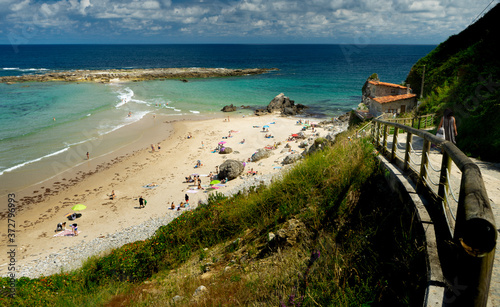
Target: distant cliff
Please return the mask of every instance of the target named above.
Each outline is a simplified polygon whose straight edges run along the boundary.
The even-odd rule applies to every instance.
[[[446,108],[450,108],[454,111],[458,126],[457,146],[464,152],[486,160],[500,161],[500,126],[497,121],[500,114],[500,38],[500,28],[498,24],[500,17],[500,3],[480,19],[457,35],[451,36],[413,66],[406,80],[412,87],[415,93],[420,96],[423,69],[425,64],[425,74],[423,96],[423,103],[419,111],[423,113],[441,112]]]

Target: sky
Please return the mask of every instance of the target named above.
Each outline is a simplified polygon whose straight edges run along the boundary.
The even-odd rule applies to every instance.
[[[252,44],[310,43],[337,44],[438,44],[451,35],[457,34],[464,29],[490,4],[486,12],[497,4],[499,0],[426,0],[420,1],[398,0],[197,0],[70,0],[48,1],[26,0],[0,0],[0,44],[117,44],[229,43]]]

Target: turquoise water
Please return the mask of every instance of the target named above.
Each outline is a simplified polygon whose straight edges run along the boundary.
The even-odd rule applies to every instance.
[[[19,53],[14,53],[9,46],[0,46],[0,76],[33,73],[45,73],[53,70],[86,69],[170,67],[223,67],[230,68],[275,67],[280,69],[263,75],[212,79],[195,79],[185,83],[175,80],[105,84],[48,82],[44,83],[0,84],[0,187],[4,184],[6,173],[21,172],[29,165],[31,171],[36,171],[35,165],[40,164],[49,157],[53,158],[88,140],[94,139],[153,114],[169,115],[173,118],[219,114],[222,107],[229,104],[237,106],[248,105],[254,108],[266,106],[276,95],[282,92],[296,102],[309,106],[308,113],[314,116],[335,116],[355,108],[361,99],[361,88],[367,77],[376,71],[383,81],[398,83],[404,80],[413,63],[432,50],[435,46],[361,46],[346,53],[345,47],[334,45],[175,45],[77,46],[65,45],[61,46],[22,46]]]

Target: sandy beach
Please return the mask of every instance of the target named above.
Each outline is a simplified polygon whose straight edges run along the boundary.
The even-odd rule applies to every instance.
[[[189,209],[194,209],[199,201],[207,200],[209,193],[228,191],[257,176],[276,173],[289,167],[281,164],[283,158],[293,152],[300,154],[299,141],[285,141],[293,133],[298,133],[302,127],[295,118],[282,117],[277,114],[264,116],[245,116],[233,113],[220,118],[200,120],[181,120],[172,122],[158,115],[155,120],[158,124],[142,142],[136,143],[137,148],[128,154],[114,152],[106,157],[107,161],[93,161],[92,156],[88,163],[80,166],[78,172],[73,171],[74,178],[64,178],[64,183],[73,181],[71,185],[62,185],[57,178],[40,186],[28,188],[16,195],[16,200],[29,196],[33,203],[16,214],[16,264],[19,272],[26,266],[54,254],[60,254],[72,247],[80,246],[98,238],[108,238],[114,234],[152,219],[177,216],[179,212],[169,209],[172,202],[177,206],[189,195]],[[276,144],[280,143],[269,158],[247,164],[243,175],[216,190],[207,190],[210,180],[207,175],[227,159],[247,161],[257,149]],[[78,223],[79,236],[62,236],[54,237],[57,224],[65,221],[69,224]],[[70,221],[65,217],[77,203],[88,206],[75,221]],[[194,183],[185,183],[185,177],[192,174],[200,174],[203,190],[198,190]],[[221,140],[227,142],[224,146],[231,147],[235,152],[225,155],[213,152]],[[42,272],[46,275],[79,265],[74,263],[62,263],[57,271]],[[5,275],[7,271],[7,256],[0,258],[0,274]],[[8,255],[7,236],[3,233],[1,255]],[[139,195],[147,200],[146,208],[139,208]],[[328,131],[318,127],[315,132],[325,137]],[[2,227],[7,228],[7,219],[1,219]],[[57,190],[57,193],[43,193],[45,189]],[[155,142],[155,152],[146,142]],[[116,195],[116,199],[109,199],[113,189]],[[200,168],[194,168],[198,160],[203,164]],[[263,125],[268,125],[269,132],[263,132]],[[247,174],[251,169],[259,173],[255,175]],[[147,184],[155,184],[154,188],[147,188]],[[313,132],[309,129],[305,133],[312,136]],[[274,138],[266,138],[265,134],[271,134]],[[93,251],[85,251],[89,256]],[[100,254],[107,251],[94,251]],[[287,143],[291,149],[284,148]],[[159,142],[161,149],[156,149]]]

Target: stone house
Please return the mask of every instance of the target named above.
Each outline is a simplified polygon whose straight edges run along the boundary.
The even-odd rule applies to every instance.
[[[362,96],[362,102],[367,106],[370,113],[371,114],[376,117],[384,113],[397,113],[397,114],[409,112],[416,107],[417,103],[416,94],[412,94],[410,86],[405,86],[373,80],[368,80],[365,84]]]

